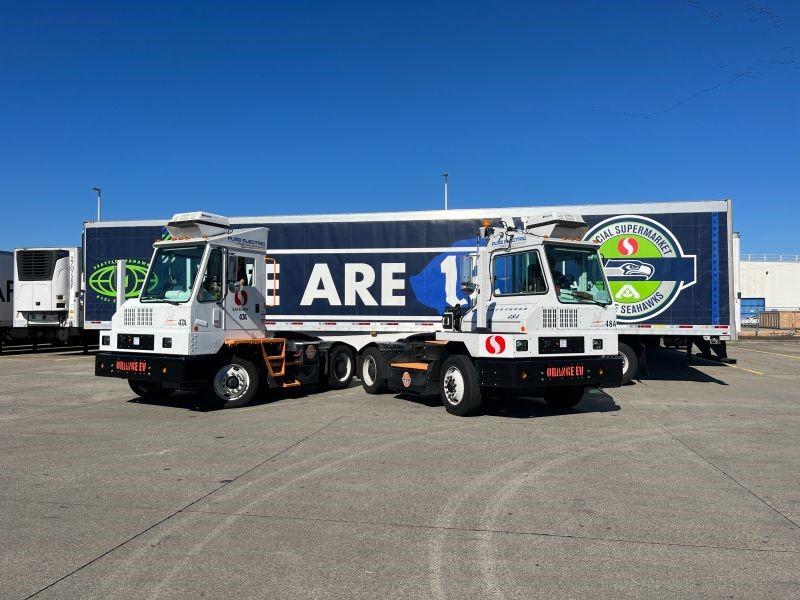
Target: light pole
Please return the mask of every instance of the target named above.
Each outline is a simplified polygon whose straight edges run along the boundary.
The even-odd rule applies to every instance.
[[[97,187],[93,187],[92,190],[96,192],[97,198],[97,222],[101,221],[101,211],[102,197],[101,188]]]
[[[448,173],[444,172],[446,173],[442,173],[442,177],[444,178],[444,209],[448,211]]]

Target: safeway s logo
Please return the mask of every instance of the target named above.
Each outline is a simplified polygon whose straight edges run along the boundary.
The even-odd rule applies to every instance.
[[[636,239],[632,237],[624,237],[619,240],[617,244],[617,248],[620,254],[626,256],[632,255],[638,253],[639,245]]]
[[[237,290],[234,294],[234,301],[235,305],[240,306],[245,306],[248,300],[248,296],[246,290]]]
[[[493,335],[486,338],[485,347],[488,353],[493,354],[501,354],[505,351],[506,345],[505,341],[503,337],[498,335]]]

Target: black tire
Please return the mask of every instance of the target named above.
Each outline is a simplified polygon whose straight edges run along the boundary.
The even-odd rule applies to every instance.
[[[552,407],[558,409],[568,409],[577,405],[583,398],[585,390],[584,386],[570,386],[566,387],[550,389],[545,391],[543,397],[547,404]]]
[[[164,400],[173,394],[175,390],[166,388],[160,382],[154,382],[138,380],[127,380],[132,391],[140,397],[149,400]]]
[[[461,355],[455,355],[447,358],[442,366],[440,385],[440,396],[444,406],[449,413],[461,416],[467,416],[473,414],[480,408],[482,400],[480,387],[478,383],[477,374],[474,364],[469,358]]]
[[[259,390],[260,378],[259,371],[252,362],[241,357],[235,356],[218,365],[213,374],[210,386],[210,392],[221,408],[236,408],[246,406],[255,398]]]
[[[372,347],[365,350],[362,354],[360,370],[359,374],[364,390],[369,394],[378,394],[387,390],[387,380],[382,374],[386,372],[386,361],[381,351],[377,347]]]
[[[626,384],[633,380],[638,372],[639,368],[639,360],[637,352],[632,347],[625,343],[619,341],[618,346],[619,354],[623,361],[622,370],[622,385]]]
[[[352,381],[355,371],[355,357],[353,351],[346,345],[341,344],[334,347],[330,353],[328,359],[328,385],[333,389],[343,389],[348,387]]]

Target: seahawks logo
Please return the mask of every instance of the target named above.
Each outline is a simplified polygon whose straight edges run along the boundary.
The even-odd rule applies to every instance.
[[[645,262],[634,260],[608,260],[605,264],[604,270],[607,277],[623,277],[631,279],[639,279],[650,280],[656,270],[652,265]]]

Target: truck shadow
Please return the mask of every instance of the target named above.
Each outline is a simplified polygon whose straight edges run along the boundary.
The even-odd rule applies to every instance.
[[[165,399],[148,399],[135,396],[126,401],[130,403],[186,410],[205,413],[226,410],[234,411],[239,409],[224,409],[210,395],[194,391],[179,391]],[[275,389],[259,395],[244,408],[250,408],[272,404],[294,399],[310,398],[330,392],[332,390],[311,386],[303,388],[296,388],[284,390]],[[354,381],[347,389],[361,386],[360,382]]]
[[[550,406],[540,397],[530,396],[520,396],[512,398],[488,398],[484,400],[479,415],[521,419],[556,416],[570,414],[616,412],[622,408],[614,401],[613,397],[601,390],[588,390],[579,404],[570,409],[557,409]],[[421,396],[402,394],[394,396],[401,400],[433,408],[442,408],[441,399],[437,396]]]
[[[667,348],[655,348],[647,350],[646,368],[640,370],[639,376],[628,385],[635,385],[635,381],[684,381],[706,383],[713,383],[719,385],[728,385],[726,382],[696,368],[698,366],[715,369],[725,369],[729,368],[723,363],[711,360],[701,359],[693,359],[687,362],[685,353]]]

